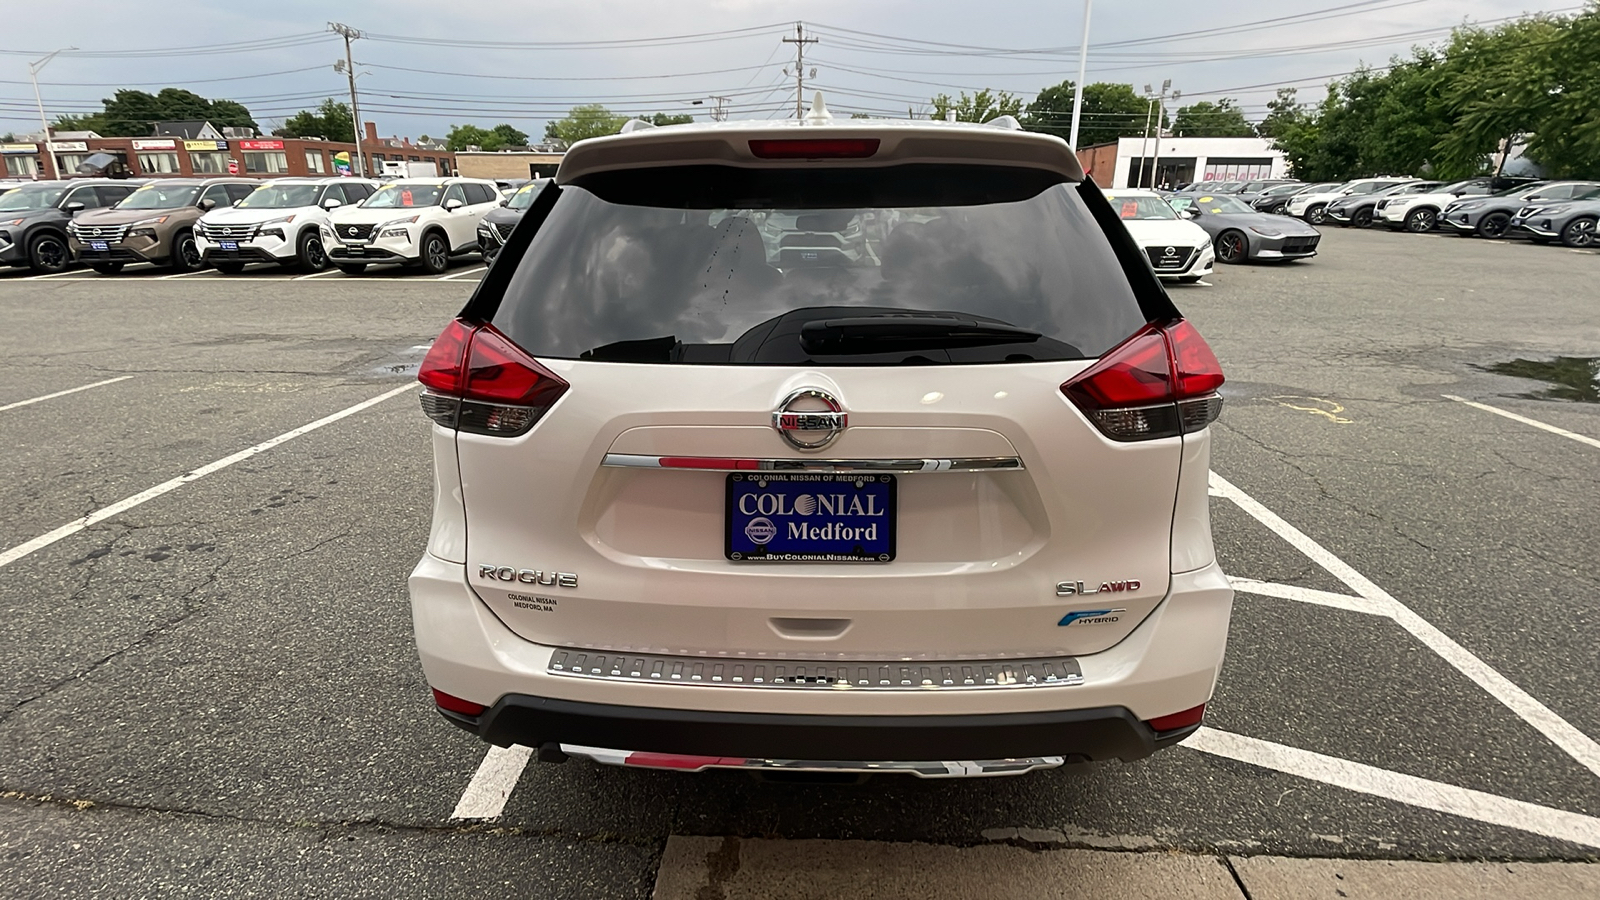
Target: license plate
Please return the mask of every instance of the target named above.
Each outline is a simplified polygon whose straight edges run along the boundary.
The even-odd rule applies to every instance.
[[[89,245],[92,250],[99,251],[108,251],[108,242],[104,241],[90,241]]]
[[[219,244],[220,249],[224,251],[234,252],[238,252],[238,243],[235,241],[221,240]]]
[[[895,559],[896,479],[893,475],[734,473],[727,476],[725,554],[730,560],[758,562],[887,562]]]

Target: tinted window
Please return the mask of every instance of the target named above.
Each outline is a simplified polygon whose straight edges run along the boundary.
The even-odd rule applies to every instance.
[[[223,186],[231,202],[241,200],[250,195],[255,189],[255,185],[239,184],[231,184]]]
[[[1146,319],[1109,240],[1088,204],[1103,202],[1045,173],[1012,169],[907,165],[893,170],[743,170],[709,166],[596,174],[564,188],[511,275],[491,321],[523,347],[538,356],[643,362],[746,364],[933,364],[1072,359],[1098,356],[1141,326]],[[1033,331],[1033,336],[933,347],[845,353],[808,349],[801,334],[851,327],[864,316],[891,326],[931,315]]]
[[[214,201],[217,207],[224,207],[228,206],[232,203],[232,199],[226,189],[226,186],[218,184],[219,185],[213,185],[205,189],[200,198],[202,201],[208,199]]]
[[[495,193],[484,185],[468,183],[462,185],[466,193],[468,204],[479,204],[497,202]]]
[[[372,194],[372,188],[365,183],[355,182],[348,182],[341,185],[346,196],[353,202],[359,202]]]
[[[462,202],[464,205],[467,201],[462,184],[457,183],[450,186],[445,190],[441,204],[453,199]]]
[[[64,204],[76,203],[82,203],[85,209],[95,208],[102,205],[94,187],[84,187],[75,190],[64,198]]]
[[[110,206],[118,202],[132,192],[133,187],[117,185],[103,185],[97,187],[102,206]]]

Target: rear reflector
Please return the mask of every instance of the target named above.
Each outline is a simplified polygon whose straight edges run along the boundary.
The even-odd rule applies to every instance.
[[[1155,718],[1145,723],[1154,731],[1160,733],[1184,728],[1199,724],[1203,719],[1206,707],[1205,703],[1193,708],[1169,715]]]
[[[418,378],[427,389],[420,402],[426,415],[441,425],[474,433],[514,437],[528,431],[570,386],[489,325],[474,326],[459,320],[452,321],[435,341],[419,369]]]
[[[825,159],[868,158],[875,155],[881,145],[878,138],[833,138],[829,139],[777,139],[749,140],[749,147],[754,156],[761,159]]]
[[[487,710],[486,706],[445,693],[437,689],[433,689],[432,692],[436,705],[440,708],[448,711],[470,716],[478,716]]]
[[[1126,442],[1171,437],[1204,429],[1220,414],[1222,399],[1216,392],[1224,380],[1219,362],[1197,330],[1184,319],[1162,325],[1150,323],[1061,387],[1062,391],[1108,439]]]

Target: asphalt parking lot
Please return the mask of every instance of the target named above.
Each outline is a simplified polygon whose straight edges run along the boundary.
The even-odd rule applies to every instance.
[[[1532,397],[1551,385],[1488,371],[1506,361],[1600,356],[1600,254],[1506,242],[1327,229],[1318,259],[1285,266],[1222,267],[1208,284],[1173,288],[1175,299],[1217,350],[1230,378],[1213,461],[1213,514],[1219,554],[1239,590],[1226,668],[1204,730],[1184,746],[1136,763],[962,781],[881,778],[862,785],[764,784],[731,772],[694,775],[532,762],[482,745],[435,714],[412,645],[404,581],[426,542],[431,485],[427,429],[409,385],[427,343],[469,295],[482,264],[463,262],[443,276],[262,273],[0,275],[0,305],[11,349],[0,366],[0,473],[0,808],[0,893],[8,897],[194,895],[647,897],[658,880],[669,838],[851,839],[944,845],[1391,859],[1594,860],[1600,855],[1600,612],[1598,608],[1600,405]]]

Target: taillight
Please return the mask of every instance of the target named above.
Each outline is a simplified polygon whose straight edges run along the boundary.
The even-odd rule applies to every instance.
[[[1201,705],[1176,713],[1151,719],[1146,724],[1154,731],[1160,733],[1193,726],[1203,721],[1206,704]]]
[[[437,689],[432,689],[433,698],[438,707],[445,710],[469,716],[478,716],[487,710],[486,706],[448,694]]]
[[[427,389],[420,400],[425,413],[438,424],[468,432],[513,437],[527,432],[570,386],[489,325],[473,325],[454,319],[435,341],[419,369],[418,379]]]
[[[1184,319],[1161,325],[1150,323],[1061,387],[1063,393],[1111,440],[1137,441],[1176,436],[1205,428],[1220,415],[1222,399],[1216,392],[1224,380],[1219,362],[1197,330]]]
[[[875,155],[880,146],[880,138],[827,138],[823,139],[765,139],[749,140],[751,154],[760,159],[826,159],[869,158]]]

